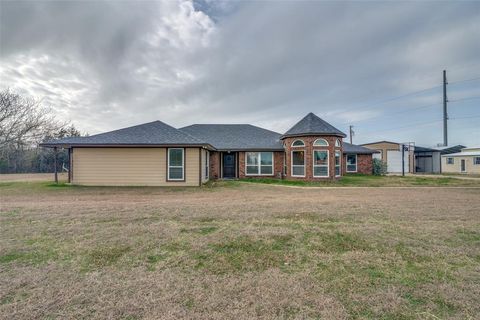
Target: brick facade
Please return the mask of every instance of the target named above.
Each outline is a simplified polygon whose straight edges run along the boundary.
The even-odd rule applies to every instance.
[[[259,175],[255,176],[250,175],[246,176],[245,171],[246,170],[245,166],[246,152],[239,152],[239,157],[238,155],[239,162],[238,173],[239,173],[238,177],[241,178],[249,177],[247,178],[256,177],[271,177],[282,178],[283,173],[284,159],[284,152],[280,151],[281,152],[273,152],[273,166],[274,166],[272,175],[264,176],[266,175],[257,176]]]
[[[284,139],[286,154],[286,162],[287,170],[286,179],[296,180],[315,181],[329,179],[336,179],[340,177],[335,177],[335,152],[337,151],[341,153],[343,152],[342,146],[343,142],[341,137],[333,136],[306,136],[302,137],[289,137]],[[313,177],[313,150],[328,150],[329,164],[329,177]],[[305,151],[304,158],[305,156],[305,177],[298,177],[292,176],[291,157],[292,151]],[[325,139],[329,145],[324,147],[313,146],[314,141],[320,138]],[[302,140],[306,145],[303,147],[292,147],[292,142],[298,139]],[[340,167],[340,175],[343,175],[343,161],[342,156],[340,158],[341,162]],[[335,147],[335,143],[338,138],[340,141],[340,147]]]
[[[210,179],[217,179],[221,178],[220,171],[220,162],[221,164],[220,157],[221,153],[220,152],[210,151],[209,166],[210,164],[210,171],[209,173]]]
[[[237,152],[237,178],[261,177],[284,178],[293,180],[318,181],[329,179],[337,179],[341,177],[335,177],[335,152],[341,152],[343,155],[341,157],[340,173],[342,177],[346,172],[346,154],[343,153],[342,147],[335,147],[335,142],[338,138],[343,146],[342,138],[334,136],[309,136],[305,137],[284,138],[286,152],[278,151],[273,152],[274,167],[274,171],[272,175],[251,176],[246,176],[245,171],[245,156],[246,152]],[[329,177],[313,177],[313,150],[328,150],[329,154]],[[292,150],[299,150],[305,152],[305,177],[295,177],[291,175],[291,154]],[[373,170],[373,160],[371,154],[357,154],[357,173],[364,174],[372,174]],[[210,151],[210,179],[221,179],[221,152]],[[325,139],[330,146],[324,147],[313,146],[313,142],[320,138]],[[291,144],[298,139],[304,140],[305,147],[292,147]],[[283,174],[284,170],[284,166],[286,166],[286,175]]]
[[[373,159],[371,154],[357,154],[357,174],[366,174],[368,175],[373,173]],[[343,171],[347,174],[354,174],[356,173],[348,172],[346,170],[346,159],[347,155],[345,154],[343,157]]]

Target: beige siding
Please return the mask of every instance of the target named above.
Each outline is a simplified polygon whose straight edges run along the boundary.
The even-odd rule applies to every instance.
[[[128,185],[151,186],[199,186],[199,148],[185,148],[185,181],[178,182],[166,181],[167,165],[166,152],[167,148],[73,148],[73,183],[81,185],[107,185],[124,186]]]
[[[447,159],[450,156],[446,155],[442,157],[442,172],[447,173],[459,173],[476,174],[480,174],[480,165],[474,165],[473,160],[474,156],[456,156],[452,157],[454,160],[454,164],[447,164]],[[466,171],[464,172],[461,171],[461,159],[465,160],[465,167]]]
[[[385,162],[386,164],[388,161],[388,150],[390,150],[399,151],[400,147],[400,144],[383,141],[383,142],[364,144],[361,146],[381,152],[381,160]],[[410,150],[409,155],[409,166],[410,170],[408,171],[412,172],[415,167],[414,151]]]

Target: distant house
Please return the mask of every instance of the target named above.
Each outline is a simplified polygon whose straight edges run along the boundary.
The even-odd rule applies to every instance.
[[[476,174],[480,174],[480,147],[473,148],[464,148],[459,152],[442,155],[442,172],[447,173],[455,173]]]
[[[381,160],[387,164],[387,173],[401,173],[403,168],[407,172],[414,173],[414,154],[413,152],[414,148],[409,148],[409,146],[405,145],[404,154],[402,159],[401,145],[403,144],[389,141],[378,141],[361,145],[364,147],[377,151],[377,153],[373,155],[373,157]],[[401,165],[403,160],[403,166]]]
[[[338,179],[346,173],[356,173],[371,174],[373,150],[344,142],[345,134],[311,112],[283,135],[278,133],[248,124],[196,124],[178,129],[158,121],[86,137],[74,137],[46,142],[40,145],[47,147],[68,149],[70,158],[69,181],[74,184],[87,185],[144,185],[167,186],[197,186],[211,179],[218,179],[267,177],[283,179],[313,181]]]

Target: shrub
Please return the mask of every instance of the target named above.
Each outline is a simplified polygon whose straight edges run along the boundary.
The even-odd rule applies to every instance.
[[[385,175],[387,172],[387,164],[383,161],[379,159],[373,159],[373,174],[376,175]]]

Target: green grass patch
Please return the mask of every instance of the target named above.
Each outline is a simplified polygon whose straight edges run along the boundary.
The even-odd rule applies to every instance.
[[[344,175],[338,180],[307,181],[295,180],[285,180],[270,178],[249,178],[241,179],[240,182],[270,184],[292,186],[318,187],[327,186],[336,186],[340,187],[344,186],[353,187],[383,187],[406,186],[475,186],[480,187],[480,181],[472,180],[463,180],[452,177],[443,177],[439,178],[435,177],[397,176],[380,176],[357,174]]]
[[[195,233],[203,235],[206,235],[215,232],[219,228],[215,226],[206,226],[204,227],[188,228],[184,228],[180,230],[180,232],[185,233]]]
[[[12,251],[7,253],[0,256],[0,264],[8,264],[14,262],[29,265],[37,265],[45,263],[51,260],[58,260],[58,253],[51,248],[34,248],[36,249],[21,251]]]
[[[126,246],[109,246],[105,247],[99,247],[92,250],[87,254],[85,267],[87,268],[97,269],[112,265],[118,261],[123,256],[130,251],[131,251],[130,247]]]

